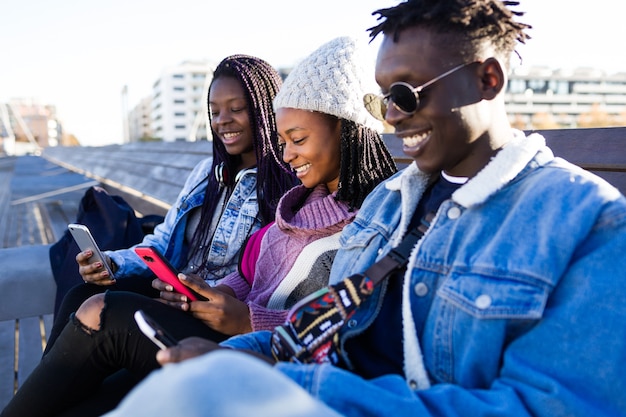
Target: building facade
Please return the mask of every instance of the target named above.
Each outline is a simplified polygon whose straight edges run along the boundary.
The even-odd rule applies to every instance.
[[[553,70],[541,67],[525,68],[520,67],[515,69],[509,78],[505,99],[512,124],[522,129],[568,128],[585,127],[626,126],[626,73],[610,74],[603,71],[586,68],[571,70]]]
[[[134,142],[151,139],[154,137],[151,124],[152,98],[153,97],[149,96],[143,98],[128,114],[128,128],[129,142]]]
[[[214,63],[186,61],[176,66],[166,68],[162,73],[159,79],[154,83],[151,104],[151,133],[152,137],[166,141],[194,141],[207,139],[207,105],[206,100],[208,88],[215,67]]]
[[[11,99],[8,103],[0,103],[0,141],[2,145],[1,152],[8,155],[18,155],[28,153],[38,153],[41,148],[65,144],[63,127],[58,117],[56,107],[48,104],[43,104],[32,98]]]

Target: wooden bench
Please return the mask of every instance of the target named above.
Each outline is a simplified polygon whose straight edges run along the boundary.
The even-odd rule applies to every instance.
[[[211,147],[207,142],[180,142],[168,143],[154,142],[98,147],[46,148],[42,156],[48,161],[82,176],[85,184],[98,182],[111,193],[121,195],[141,214],[164,214],[174,201],[191,169],[202,159],[210,155]],[[8,323],[21,331],[19,337],[8,341],[0,340],[0,409],[9,400],[14,388],[25,378],[38,361],[45,341],[45,328],[49,327],[54,297],[54,285],[49,268],[46,243],[37,242],[29,247],[0,249],[0,324]],[[626,194],[626,128],[602,128],[598,129],[570,129],[542,131],[554,153],[602,177]],[[412,161],[402,154],[402,142],[391,135],[386,135],[386,141],[399,166],[403,167]],[[26,346],[37,347],[19,356],[19,371],[14,374],[13,365],[7,365],[15,349],[13,342],[18,340],[20,352]],[[54,242],[73,218],[66,215],[67,219],[55,221],[57,231],[50,234],[48,243]],[[0,193],[0,219],[4,224],[3,207],[11,198],[3,189]],[[25,267],[11,264],[17,259],[30,259]],[[37,284],[17,279],[26,275],[39,280]],[[10,286],[15,288],[12,292],[7,291],[8,275],[13,277]],[[2,166],[0,162],[0,183],[4,184]],[[38,259],[37,267],[32,263],[32,259]],[[80,195],[75,198],[75,204],[79,203]],[[54,212],[49,206],[44,212]],[[35,275],[33,269],[40,269]],[[3,309],[4,302],[9,308]]]

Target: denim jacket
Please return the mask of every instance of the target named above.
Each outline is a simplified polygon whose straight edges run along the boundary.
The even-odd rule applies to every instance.
[[[209,256],[213,275],[217,278],[222,278],[236,270],[240,249],[248,236],[260,228],[256,189],[256,167],[244,171],[225,207],[215,232]],[[155,228],[154,234],[146,235],[140,245],[152,245],[163,254],[175,268],[182,269],[188,261],[189,246],[185,240],[185,231],[190,211],[203,205],[208,176],[213,174],[211,170],[212,158],[207,158],[196,165],[186,181],[175,203],[166,214],[164,221]],[[106,252],[118,267],[115,278],[122,278],[136,276],[150,276],[150,271],[130,247],[129,249]]]
[[[525,138],[519,135],[480,172],[441,205],[432,224],[411,255],[404,281],[403,306],[404,376],[389,375],[366,381],[348,371],[327,365],[301,365],[281,362],[275,366],[312,394],[345,415],[533,416],[605,416],[626,415],[626,204],[626,199],[613,187],[597,177],[552,155],[543,138],[536,134]],[[363,204],[355,220],[342,231],[341,246],[331,270],[331,283],[361,272],[397,245],[405,234],[414,209],[429,179],[413,164],[376,188]],[[383,281],[340,332],[341,345],[371,324],[382,304],[387,283]],[[268,333],[228,344],[267,352]],[[350,353],[343,351],[344,358],[350,367]]]

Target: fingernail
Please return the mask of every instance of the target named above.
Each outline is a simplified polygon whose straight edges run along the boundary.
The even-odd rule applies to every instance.
[[[170,285],[166,285],[166,290],[171,292],[172,291],[175,289]]]
[[[160,350],[157,352],[156,359],[160,362],[165,361],[168,359],[168,355],[166,351],[162,350]]]
[[[181,301],[186,303],[187,302],[188,302],[187,296],[183,296],[185,295],[181,296]]]

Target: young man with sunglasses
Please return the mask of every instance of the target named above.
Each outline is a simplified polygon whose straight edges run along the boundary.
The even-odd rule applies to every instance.
[[[362,274],[399,244],[426,217],[431,225],[411,251],[407,266],[371,288],[353,314],[345,318],[324,349],[332,353],[324,364],[283,362],[269,366],[243,353],[221,350],[161,371],[126,401],[127,407],[143,399],[168,397],[194,397],[196,410],[228,410],[228,415],[291,416],[318,415],[521,416],[626,416],[626,250],[626,200],[613,186],[553,155],[540,135],[525,136],[510,126],[503,102],[508,69],[517,42],[525,42],[529,26],[516,21],[515,2],[492,0],[411,0],[377,12],[381,24],[371,29],[372,38],[384,34],[377,61],[376,79],[384,95],[368,95],[363,99],[370,112],[391,124],[415,163],[372,191],[353,223],[345,228],[330,278],[335,284],[354,274]],[[258,333],[226,341],[226,346],[270,354],[270,333]],[[306,314],[316,314],[327,299],[317,299],[295,313],[290,324],[297,325]],[[286,341],[279,352],[299,347]],[[308,343],[305,328],[301,345]]]

